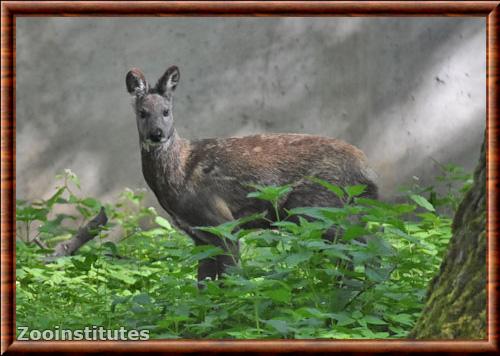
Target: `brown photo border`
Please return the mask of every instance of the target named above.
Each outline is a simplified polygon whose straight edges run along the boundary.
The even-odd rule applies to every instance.
[[[498,120],[500,99],[499,90],[499,1],[284,1],[104,1],[6,1],[1,3],[1,266],[1,354],[41,352],[85,353],[190,352],[220,352],[233,351],[274,352],[417,352],[498,352],[498,326],[497,322],[498,292],[498,221],[499,213],[497,197],[498,193],[499,131]],[[17,16],[205,16],[423,16],[444,16],[481,17],[486,19],[487,95],[487,114],[486,121],[487,143],[487,212],[488,314],[488,336],[486,340],[435,341],[395,340],[183,340],[115,341],[15,341],[15,129],[15,21]]]

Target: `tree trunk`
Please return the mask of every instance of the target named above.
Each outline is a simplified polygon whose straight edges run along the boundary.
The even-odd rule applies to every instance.
[[[429,288],[426,305],[421,316],[409,337],[420,339],[483,339],[487,337],[486,308],[486,244],[486,169],[485,142],[483,142],[479,162],[474,174],[474,183],[457,210],[452,225],[453,233],[448,252],[443,261],[439,273],[432,282]]]

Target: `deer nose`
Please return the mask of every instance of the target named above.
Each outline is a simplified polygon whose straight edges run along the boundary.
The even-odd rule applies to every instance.
[[[158,129],[153,130],[149,137],[151,141],[155,142],[156,143],[160,142],[164,137],[163,131],[161,129],[157,128]]]

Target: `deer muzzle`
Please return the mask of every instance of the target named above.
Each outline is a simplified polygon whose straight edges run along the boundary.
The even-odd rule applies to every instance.
[[[157,128],[151,132],[148,139],[154,143],[159,143],[166,140],[166,139],[165,135],[161,129]]]

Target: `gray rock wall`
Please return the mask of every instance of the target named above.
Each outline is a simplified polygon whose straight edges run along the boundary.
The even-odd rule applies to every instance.
[[[27,199],[47,196],[53,191],[55,174],[68,167],[79,175],[86,193],[104,199],[112,199],[125,187],[137,188],[146,186],[141,173],[138,140],[130,98],[125,89],[125,74],[133,65],[142,68],[149,80],[154,82],[170,64],[177,64],[181,71],[181,81],[176,93],[175,119],[179,133],[188,138],[240,135],[263,132],[303,132],[341,138],[363,149],[377,172],[383,197],[389,199],[395,197],[397,185],[411,182],[412,176],[419,176],[424,183],[440,171],[434,162],[461,164],[472,170],[477,161],[485,127],[485,20],[477,18],[112,18],[18,18],[16,27],[17,70],[16,91],[17,151],[17,197]]]

